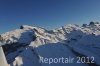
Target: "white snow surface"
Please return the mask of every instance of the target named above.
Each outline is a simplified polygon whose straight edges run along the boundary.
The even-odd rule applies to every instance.
[[[20,47],[16,50],[12,52],[10,52],[6,55],[6,57],[8,61],[9,66],[68,66],[92,66],[86,63],[79,63],[81,64],[75,63],[78,60],[76,59],[77,56],[76,53],[79,54],[83,56],[89,57],[94,56],[94,61],[96,66],[100,66],[100,24],[95,23],[92,25],[88,25],[84,27],[83,26],[75,25],[70,24],[63,26],[60,28],[52,30],[48,30],[44,28],[38,27],[33,27],[26,25],[21,26],[24,28],[20,29],[17,29],[6,33],[1,35],[0,38],[0,45],[2,45],[6,46],[6,44],[11,45],[15,43],[22,44],[26,44],[27,46]],[[72,63],[66,63],[68,64],[62,63],[56,63],[51,64],[45,63],[40,63],[39,61],[40,57],[49,58],[51,58],[70,57],[68,56],[76,58],[75,59],[76,60]],[[36,38],[34,41],[33,38],[36,37]],[[9,51],[6,51],[4,52],[8,52]],[[16,45],[15,47],[17,48]],[[73,52],[77,52],[75,53]]]
[[[17,29],[6,33],[1,35],[2,39],[2,42],[1,40],[0,45],[6,44],[10,44],[18,42],[18,43],[29,44],[32,40],[33,36],[35,36],[34,31],[32,29],[26,28],[24,29]]]

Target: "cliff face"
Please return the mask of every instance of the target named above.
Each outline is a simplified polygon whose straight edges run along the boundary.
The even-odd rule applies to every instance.
[[[3,40],[3,38],[0,34],[0,42],[4,41]]]

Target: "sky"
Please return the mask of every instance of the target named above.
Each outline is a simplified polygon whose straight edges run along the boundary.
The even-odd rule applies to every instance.
[[[53,29],[58,28],[67,24],[79,24],[79,25],[84,23],[88,23],[87,24],[91,21],[98,21],[99,23],[100,19],[100,0],[0,0],[0,34],[16,29],[20,27],[20,25],[24,25],[39,26],[43,27],[47,29]]]

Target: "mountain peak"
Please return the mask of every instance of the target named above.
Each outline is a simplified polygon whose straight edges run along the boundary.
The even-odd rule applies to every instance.
[[[35,61],[36,59],[33,58],[37,58],[37,60],[40,60],[37,57],[38,57],[39,55],[42,55],[40,53],[44,53],[44,50],[46,52],[46,55],[45,56],[48,57],[49,55],[52,54],[52,57],[54,57],[54,54],[58,56],[61,54],[61,57],[64,53],[60,53],[60,54],[58,53],[58,51],[61,51],[61,52],[65,51],[66,54],[70,54],[70,53],[66,53],[67,51],[65,51],[65,49],[63,50],[64,47],[70,50],[69,48],[73,49],[76,52],[77,51],[77,53],[80,53],[80,55],[85,55],[86,57],[91,54],[90,53],[89,54],[87,54],[88,53],[87,51],[87,49],[90,49],[88,51],[90,50],[92,50],[90,51],[93,54],[93,52],[95,52],[98,53],[100,55],[100,53],[97,51],[97,52],[95,50],[100,50],[100,49],[97,49],[100,48],[99,42],[100,43],[100,24],[96,22],[90,22],[90,24],[85,27],[74,24],[67,24],[67,25],[63,26],[61,28],[55,29],[50,31],[50,30],[47,30],[45,28],[42,28],[42,27],[32,27],[32,26],[28,26],[28,25],[22,25],[20,26],[20,29],[13,30],[13,31],[7,32],[5,34],[0,35],[0,42],[1,44],[0,45],[3,45],[3,47],[7,56],[7,59],[9,64],[15,63],[15,65],[21,64],[20,65],[24,65],[31,62],[31,61],[28,62],[27,60],[31,60],[29,59],[30,56],[32,60],[32,63],[33,63],[33,61]],[[95,61],[96,61],[96,64],[99,64],[100,65],[100,62],[98,60],[100,60],[100,57],[97,58]],[[28,58],[28,59],[24,59],[25,61],[23,61],[23,59],[22,60],[20,60],[21,57],[23,57],[23,58]],[[39,53],[39,54],[37,53],[38,51],[36,51],[37,48],[39,51],[43,51]],[[31,65],[31,66],[34,66],[34,64],[37,66],[40,66],[34,63],[33,65]],[[45,49],[42,48],[41,50],[40,47],[44,47]],[[51,53],[47,53],[50,50]],[[92,55],[92,56],[95,56],[96,59],[96,56],[95,55]],[[50,43],[53,43],[53,45],[50,44]],[[59,43],[61,46],[58,46]],[[58,54],[56,54],[56,51],[57,51]],[[20,61],[22,62],[23,64],[20,63]],[[52,46],[56,44],[56,46]],[[56,47],[57,47],[58,49],[56,50]],[[74,56],[74,52],[72,52]],[[15,62],[19,62],[19,63],[15,63]],[[27,65],[27,66],[30,66],[30,65]],[[50,48],[48,48],[49,46]],[[60,49],[62,47],[62,49]],[[94,48],[92,48],[93,46]],[[54,50],[55,52],[53,52]],[[27,62],[25,62],[26,60]],[[38,61],[36,61],[37,63]]]
[[[33,27],[28,25],[22,25],[21,24],[20,29],[32,29],[37,27]]]
[[[88,24],[91,25],[95,25],[100,23],[98,22],[94,22],[92,21]]]

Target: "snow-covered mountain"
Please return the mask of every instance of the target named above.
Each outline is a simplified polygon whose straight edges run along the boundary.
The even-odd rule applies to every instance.
[[[100,24],[97,22],[90,22],[90,25],[84,24],[81,26],[74,24],[68,24],[57,29],[52,30],[48,30],[44,28],[38,27],[34,27],[26,25],[23,25],[19,27],[21,28],[8,32],[7,32],[4,34],[0,35],[0,45],[3,46],[3,47],[9,66],[62,66],[76,66],[100,66]],[[66,58],[70,57],[74,58],[74,59],[73,63],[51,63],[53,64],[45,63],[40,63],[40,57],[49,58],[59,58],[63,57]],[[86,63],[88,62],[82,63],[77,63],[77,57],[85,57],[86,60],[84,61],[88,61],[87,60],[92,62],[93,61],[95,63]],[[89,58],[91,59],[88,59]]]

